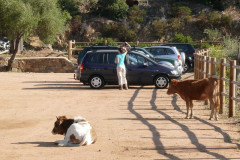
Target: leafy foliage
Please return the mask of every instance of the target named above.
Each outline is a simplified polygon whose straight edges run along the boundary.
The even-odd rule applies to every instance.
[[[206,29],[205,28],[204,33],[207,34],[208,40],[213,41],[217,41],[221,40],[222,36],[221,32],[217,29],[216,28],[214,29]]]
[[[202,3],[206,5],[211,5],[214,9],[223,10],[231,6],[238,6],[240,5],[239,0],[194,0],[200,3]]]
[[[164,36],[166,27],[167,27],[167,24],[164,23],[159,20],[156,20],[152,22],[151,36],[154,38],[159,40]]]
[[[97,4],[98,9],[97,9],[99,14],[102,16],[108,17],[109,18],[115,20],[121,19],[127,17],[127,12],[129,8],[125,1],[123,0],[99,0]]]
[[[63,10],[65,10],[69,12],[71,16],[75,16],[75,15],[79,14],[79,5],[80,5],[82,0],[58,0],[58,2],[60,6],[62,9]]]
[[[182,18],[186,18],[184,17],[190,16],[191,13],[191,9],[189,7],[185,6],[173,5],[172,9],[172,13],[174,17]]]
[[[136,5],[132,7],[129,11],[129,17],[128,15],[129,24],[133,30],[137,31],[138,30],[140,25],[143,23],[144,19],[144,18],[146,15],[146,11],[144,9],[140,9],[138,5],[137,7]]]
[[[136,35],[134,31],[130,29],[128,29],[124,26],[122,26],[111,24],[106,24],[108,25],[104,25],[102,31],[102,36],[105,37],[110,37],[118,39],[121,41],[134,41],[136,39]]]
[[[18,43],[22,37],[27,37],[30,35],[38,35],[43,42],[48,43],[53,43],[56,39],[57,34],[63,33],[65,30],[65,24],[66,20],[70,18],[70,15],[66,12],[62,12],[57,3],[59,1],[57,0],[5,0],[0,0],[0,32],[4,33],[10,41],[11,45],[10,52],[14,54],[11,57],[8,69],[10,69],[12,63],[14,59],[18,49]]]
[[[106,40],[108,45],[117,46],[117,43],[114,43],[113,39],[111,38],[100,38],[96,37],[98,38],[94,39],[94,43],[92,44],[97,45],[105,45],[105,42]]]
[[[238,50],[240,46],[240,38],[238,37],[233,37],[229,34],[225,35],[227,36],[223,36],[223,50],[226,55],[227,55],[228,59],[237,60],[238,56]]]
[[[170,19],[168,23],[169,29],[171,32],[177,32],[181,30],[183,28],[184,24],[185,23],[182,23],[180,18],[174,18]]]
[[[222,28],[229,29],[232,25],[232,17],[227,15],[222,15],[220,14],[216,11],[214,11],[209,14],[205,12],[202,12],[199,16],[198,18],[200,19],[199,23],[199,27],[203,29],[208,28]]]
[[[181,33],[179,34],[175,34],[172,40],[172,42],[179,43],[192,43],[192,38],[189,36],[185,36]]]

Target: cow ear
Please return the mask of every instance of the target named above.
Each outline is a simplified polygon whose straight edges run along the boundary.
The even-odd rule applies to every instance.
[[[59,120],[59,118],[60,117],[56,116],[57,120]]]

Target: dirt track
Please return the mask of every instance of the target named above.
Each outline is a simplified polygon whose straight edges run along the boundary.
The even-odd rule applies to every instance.
[[[202,102],[194,102],[195,119],[188,120],[184,119],[186,111],[184,102],[177,96],[168,96],[165,90],[156,90],[153,86],[145,87],[132,87],[128,90],[119,91],[115,86],[108,86],[101,90],[92,90],[88,86],[84,86],[73,79],[73,74],[35,73],[0,73],[0,110],[1,114],[0,121],[0,160],[73,160],[77,159],[98,160],[113,160],[117,159],[122,160],[126,159],[130,160],[173,159],[240,159],[240,142],[239,127],[230,121],[221,120],[217,122],[208,120],[210,111]],[[79,115],[85,117],[95,128],[98,135],[98,141],[93,145],[81,147],[58,147],[52,142],[63,139],[63,136],[52,135],[51,132],[55,118],[57,115],[65,115],[69,117],[73,117]]]

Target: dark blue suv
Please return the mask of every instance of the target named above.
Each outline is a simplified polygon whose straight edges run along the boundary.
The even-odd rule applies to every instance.
[[[126,76],[129,85],[154,85],[158,88],[162,89],[167,87],[171,79],[180,79],[182,75],[179,75],[178,71],[173,68],[161,65],[157,63],[153,60],[144,55],[134,51],[130,51],[126,56],[125,61],[127,72]],[[100,50],[96,51],[91,51],[86,54],[81,64],[80,69],[80,81],[86,84],[90,84],[90,87],[97,89],[102,88],[106,84],[118,84],[117,72],[116,71],[115,58],[118,53],[118,50]]]

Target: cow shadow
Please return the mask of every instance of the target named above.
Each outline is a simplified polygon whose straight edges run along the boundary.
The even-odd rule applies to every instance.
[[[55,142],[45,142],[38,141],[34,142],[23,142],[11,143],[14,144],[20,144],[18,145],[30,144],[37,145],[34,147],[58,147]]]

